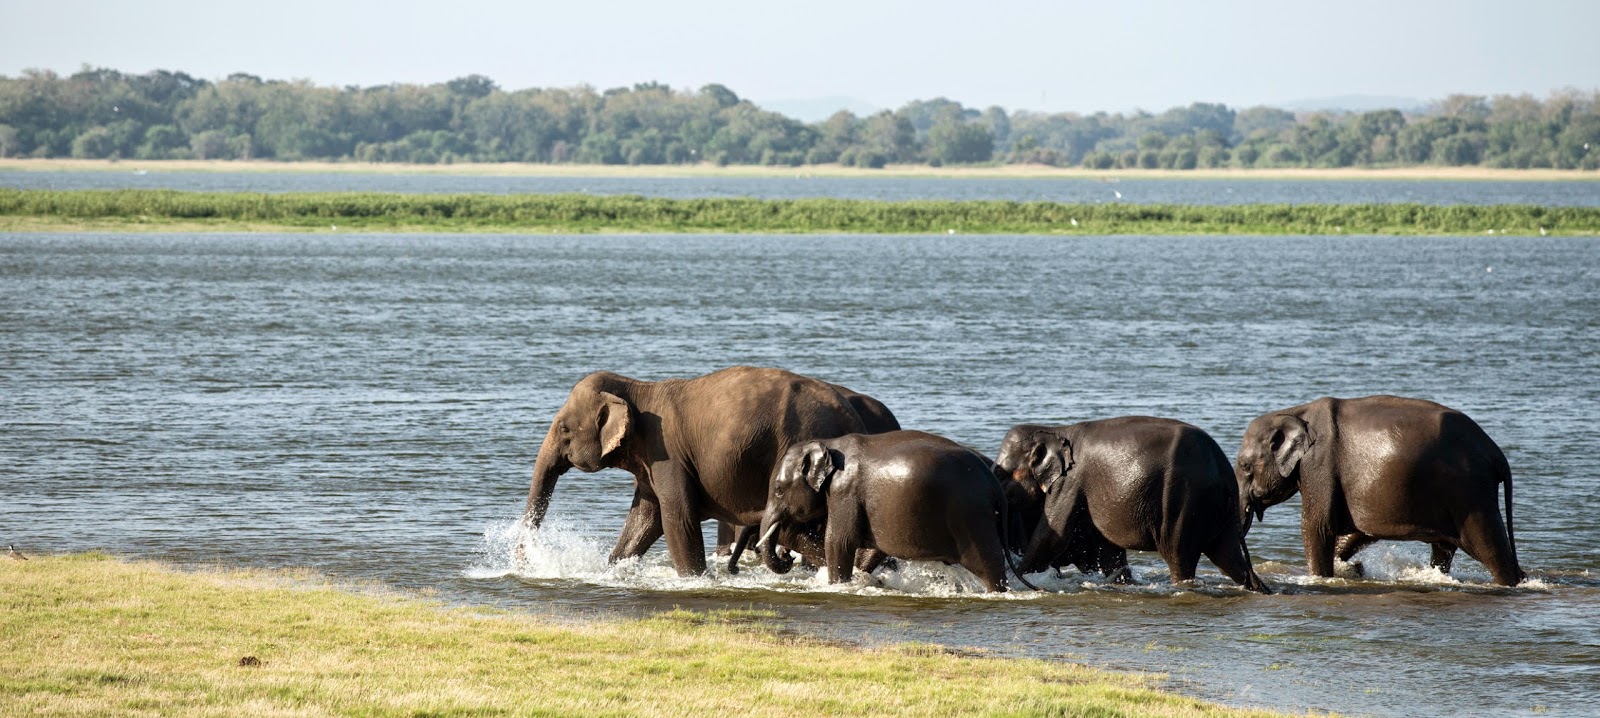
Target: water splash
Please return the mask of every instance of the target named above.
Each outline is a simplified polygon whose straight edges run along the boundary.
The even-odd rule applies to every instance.
[[[1176,587],[1164,581],[1117,584],[1096,573],[1048,570],[1026,576],[1041,592],[1030,591],[1014,577],[1010,577],[1008,594],[988,593],[981,579],[960,566],[924,561],[898,561],[894,567],[884,567],[870,574],[857,571],[849,583],[830,584],[827,569],[811,569],[798,564],[787,574],[776,574],[765,568],[754,553],[746,553],[737,574],[728,572],[726,558],[708,554],[705,576],[679,577],[664,550],[654,550],[639,558],[610,563],[608,542],[584,534],[575,520],[552,514],[538,531],[530,531],[518,520],[497,521],[485,527],[476,560],[462,572],[465,578],[483,580],[510,578],[530,582],[563,581],[655,591],[773,591],[791,593],[822,593],[867,596],[897,595],[936,598],[983,598],[993,600],[1031,600],[1047,595],[1088,591],[1110,591],[1154,595],[1173,595],[1191,592],[1214,593],[1242,590],[1221,576],[1209,577]]]

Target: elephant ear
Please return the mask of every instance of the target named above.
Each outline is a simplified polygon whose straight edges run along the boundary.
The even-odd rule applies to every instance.
[[[1314,442],[1307,425],[1300,419],[1291,415],[1281,415],[1272,432],[1270,446],[1278,474],[1283,478],[1290,478],[1307,450]]]
[[[631,423],[631,408],[627,401],[616,395],[603,391],[599,393],[603,402],[598,412],[597,420],[601,441],[601,455],[606,456],[618,449],[626,436]]]
[[[1066,438],[1052,432],[1041,432],[1035,436],[1035,443],[1029,454],[1030,470],[1043,491],[1048,493],[1052,487],[1074,464],[1072,444]]]
[[[815,491],[822,492],[840,468],[842,457],[836,452],[829,450],[819,442],[814,441],[807,444],[800,460],[800,474],[808,485]]]

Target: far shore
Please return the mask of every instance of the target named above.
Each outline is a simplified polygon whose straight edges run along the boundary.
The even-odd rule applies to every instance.
[[[1309,168],[1157,170],[1061,168],[1042,165],[994,165],[947,167],[920,165],[891,165],[882,169],[865,169],[834,164],[797,167],[699,164],[693,165],[601,165],[502,163],[415,164],[311,161],[287,162],[260,160],[109,160],[0,158],[0,171],[203,172],[360,173],[475,176],[592,177],[670,178],[677,177],[833,178],[1080,179],[1115,181],[1124,179],[1261,180],[1432,180],[1455,181],[1600,181],[1600,172],[1579,170],[1417,166],[1382,168]]]

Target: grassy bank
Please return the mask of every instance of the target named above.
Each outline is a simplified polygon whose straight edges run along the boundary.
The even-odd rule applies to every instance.
[[[689,165],[607,165],[508,163],[433,164],[248,160],[125,160],[0,158],[0,171],[217,172],[368,173],[473,176],[624,177],[668,177],[877,178],[894,177],[990,179],[1085,179],[1114,181],[1119,179],[1226,180],[1429,180],[1468,181],[1600,181],[1600,171],[1555,169],[1514,169],[1471,166],[1451,167],[1424,165],[1385,167],[1310,168],[1113,169],[1107,170],[1027,164],[968,165],[934,167],[923,164],[903,164],[874,169],[828,164],[796,167],[782,166],[693,164]]]
[[[296,230],[576,233],[615,232],[806,233],[1013,234],[1362,234],[1428,235],[1451,234],[1594,234],[1600,231],[1600,207],[1438,206],[1412,204],[1211,206],[1110,204],[1077,205],[1042,202],[978,201],[930,201],[892,202],[828,199],[772,200],[728,198],[677,200],[633,196],[331,193],[205,193],[162,190],[99,190],[69,191],[0,189],[0,231],[88,230],[221,231]]]
[[[1234,710],[1152,690],[1144,677],[1105,673],[1063,663],[964,656],[923,644],[869,650],[798,639],[764,626],[760,612],[694,613],[675,610],[644,621],[554,623],[530,617],[445,608],[414,598],[350,593],[293,574],[254,572],[182,573],[157,565],[80,555],[0,562],[0,715],[242,715],[893,715],[1246,716],[1266,713]]]

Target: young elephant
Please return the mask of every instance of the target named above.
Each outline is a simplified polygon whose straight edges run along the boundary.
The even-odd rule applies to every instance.
[[[986,458],[948,439],[919,431],[899,431],[880,434],[854,434],[792,446],[784,456],[770,488],[759,544],[764,562],[775,571],[784,568],[777,561],[775,536],[788,525],[824,520],[824,560],[832,582],[850,581],[859,548],[875,548],[892,557],[910,560],[936,560],[961,565],[981,579],[990,591],[1006,591],[1005,553],[1001,537],[1006,508],[1002,489]]]
[[[1159,551],[1174,582],[1192,580],[1201,554],[1207,556],[1224,574],[1251,591],[1271,593],[1253,569],[1243,539],[1244,530],[1237,489],[1224,454],[1208,434],[1192,425],[1170,419],[1131,416],[1060,426],[1019,425],[1012,428],[1002,443],[994,472],[1016,484],[1007,489],[1017,498],[1037,497],[1042,507],[1018,570],[1028,574],[1057,564],[1100,568],[1106,575],[1127,581],[1126,549]]]
[[[1424,541],[1433,545],[1432,565],[1448,572],[1458,546],[1489,569],[1497,583],[1516,586],[1525,576],[1518,563],[1512,526],[1512,477],[1506,457],[1492,439],[1466,415],[1430,401],[1389,396],[1374,396],[1356,399],[1324,398],[1255,418],[1245,433],[1234,470],[1246,512],[1261,518],[1266,508],[1302,493],[1302,536],[1311,574],[1332,577],[1335,558],[1346,562],[1362,548],[1379,539]],[[1502,523],[1496,494],[1503,482],[1505,519]]]

